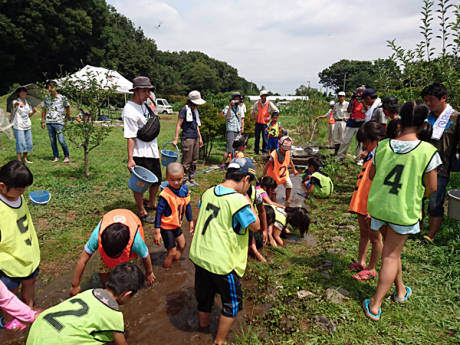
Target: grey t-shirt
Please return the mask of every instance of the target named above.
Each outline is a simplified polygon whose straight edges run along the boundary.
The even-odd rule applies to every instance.
[[[385,124],[386,126],[387,122],[386,117],[384,113],[382,108],[379,108],[375,109],[372,115],[371,120],[373,120],[381,124]]]

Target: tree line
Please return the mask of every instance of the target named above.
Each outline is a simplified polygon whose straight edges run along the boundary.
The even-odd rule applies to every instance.
[[[238,90],[247,94],[257,94],[259,90],[256,85],[239,76],[237,69],[222,61],[216,60],[201,52],[193,51],[165,52],[159,50],[154,40],[145,36],[143,30],[103,0],[34,0],[14,2],[7,0],[0,0],[0,45],[2,49],[0,63],[0,95],[8,92],[13,84],[25,84],[55,77],[67,73],[73,73],[87,64],[116,70],[130,80],[139,75],[149,76],[160,94],[185,94],[192,89],[196,89],[205,94]]]

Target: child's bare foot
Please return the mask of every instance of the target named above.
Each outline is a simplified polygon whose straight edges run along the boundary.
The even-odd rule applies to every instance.
[[[163,265],[162,269],[165,271],[169,270],[172,268],[170,267],[164,267]]]
[[[290,200],[286,200],[285,205],[285,207],[289,207],[290,205]]]

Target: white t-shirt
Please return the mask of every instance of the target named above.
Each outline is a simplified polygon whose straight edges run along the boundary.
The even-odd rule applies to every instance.
[[[147,123],[147,119],[144,114],[149,114],[145,104],[141,106],[131,101],[128,101],[123,109],[122,116],[124,124],[124,138],[135,138],[135,143],[133,153],[133,157],[139,157],[154,158],[159,159],[159,154],[157,142],[156,137],[153,141],[145,142],[137,139],[137,132]]]
[[[243,103],[244,104],[240,105],[240,109],[242,114],[241,115],[242,120],[245,116],[246,110],[247,112],[246,105]]]
[[[18,199],[14,201],[10,201],[6,199],[6,198],[1,195],[0,196],[0,200],[9,206],[13,208],[19,208],[22,204],[22,198],[20,197],[16,198]]]
[[[28,115],[32,112],[32,108],[26,99],[23,107],[15,107],[16,103],[21,102],[20,99],[12,101],[14,110],[15,108],[15,114],[13,122],[13,128],[17,130],[20,130],[25,131],[31,129],[31,121]]]
[[[58,94],[57,97],[53,97],[49,96],[43,101],[41,105],[46,111],[46,115],[45,119],[47,124],[57,123],[58,124],[65,125],[66,112],[66,108],[69,104],[65,96]]]

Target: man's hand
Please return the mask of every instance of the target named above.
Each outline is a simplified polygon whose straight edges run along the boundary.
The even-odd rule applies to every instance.
[[[69,295],[73,297],[74,296],[75,296],[81,292],[81,288],[79,284],[78,286],[74,287],[75,286],[72,286],[69,292]]]
[[[243,135],[244,131],[244,127],[242,127],[241,132]]]
[[[45,124],[43,121],[41,124],[41,128],[44,129],[45,129]]]
[[[270,117],[264,117],[264,121],[267,122],[271,121],[270,120]]]
[[[200,149],[203,145],[203,142],[201,137],[200,136],[199,143],[199,144]]]
[[[155,228],[154,243],[157,245],[161,245],[161,231],[158,227],[156,230]]]
[[[131,169],[132,167],[137,168],[137,166],[134,161],[133,159],[128,159],[128,162],[127,167],[130,172],[131,172]]]
[[[176,138],[172,143],[173,146],[176,147],[177,147],[178,141]]]
[[[151,286],[154,282],[156,278],[153,273],[154,272],[146,272],[145,275],[145,281],[147,286]]]

